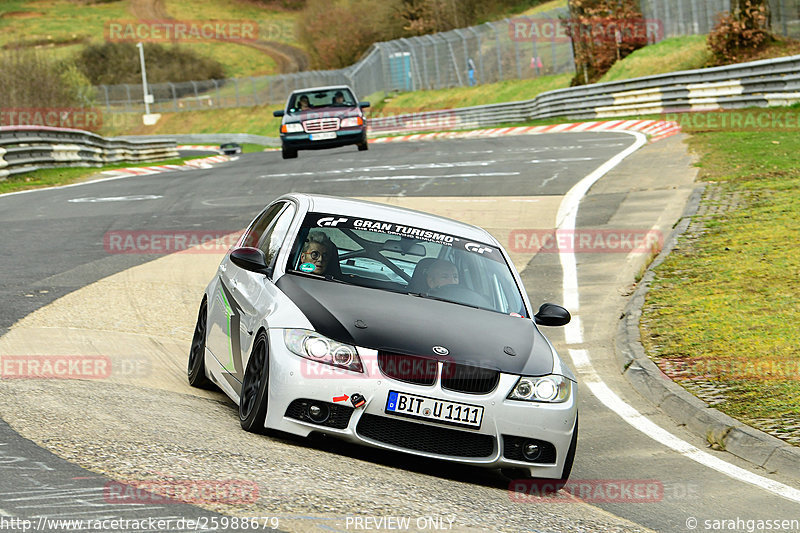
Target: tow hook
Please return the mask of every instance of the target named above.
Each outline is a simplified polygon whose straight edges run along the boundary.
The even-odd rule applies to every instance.
[[[365,405],[366,401],[366,400],[363,395],[359,394],[360,393],[356,393],[351,395],[350,400],[353,405],[355,408],[359,408]]]

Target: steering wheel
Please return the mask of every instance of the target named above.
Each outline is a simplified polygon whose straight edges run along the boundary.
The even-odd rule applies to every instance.
[[[492,309],[489,301],[483,296],[463,286],[454,284],[450,284],[429,290],[428,293],[432,296],[471,306]]]

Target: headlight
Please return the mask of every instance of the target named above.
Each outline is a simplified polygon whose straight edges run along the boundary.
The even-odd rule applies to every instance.
[[[351,117],[342,119],[339,126],[343,128],[348,127],[354,127],[363,125],[363,119],[360,117]]]
[[[542,377],[521,377],[508,395],[507,399],[551,403],[561,403],[566,401],[571,396],[571,381],[563,376],[557,375],[551,375]]]
[[[286,123],[281,128],[282,132],[287,133],[296,133],[304,131],[302,124],[298,123]]]
[[[286,329],[284,333],[285,344],[290,351],[297,355],[314,361],[331,365],[357,372],[363,372],[362,364],[354,346],[340,343],[312,331],[300,329]]]

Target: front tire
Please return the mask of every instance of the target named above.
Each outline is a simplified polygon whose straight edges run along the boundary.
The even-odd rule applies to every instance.
[[[193,387],[204,389],[210,389],[214,388],[213,384],[206,375],[205,360],[205,349],[207,325],[207,300],[204,298],[201,304],[195,329],[192,340],[189,356],[187,373],[189,384]]]
[[[298,150],[289,149],[285,147],[282,147],[282,158],[284,159],[288,159],[297,158],[298,154]]]
[[[239,417],[242,428],[247,431],[257,433],[265,433],[265,422],[268,404],[269,366],[269,356],[268,339],[265,332],[261,330],[256,339],[247,366],[243,380],[239,404]]]
[[[359,151],[364,151],[368,150],[369,146],[368,147],[368,142],[366,140],[364,141],[365,142],[359,143],[357,145]]]

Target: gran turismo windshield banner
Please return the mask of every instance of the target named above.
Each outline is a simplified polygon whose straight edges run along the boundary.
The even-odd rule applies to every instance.
[[[381,234],[398,236],[414,240],[438,244],[480,255],[498,262],[504,263],[504,259],[499,249],[493,246],[483,243],[465,239],[427,228],[423,228],[379,220],[320,213],[309,213],[304,222],[304,227],[334,228],[340,230],[345,229],[367,231]]]

